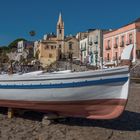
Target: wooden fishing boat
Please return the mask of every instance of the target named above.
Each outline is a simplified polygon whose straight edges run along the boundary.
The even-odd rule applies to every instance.
[[[0,75],[0,106],[14,108],[18,108],[31,109],[40,111],[58,113],[56,114],[75,117],[82,117],[92,119],[110,119],[118,117],[122,113],[125,108],[127,102],[129,90],[130,77],[129,70],[129,66],[120,66],[122,67],[104,69],[100,70],[93,71],[77,72],[65,71],[49,73],[42,73],[41,71],[23,74],[19,75],[20,74],[6,75]]]

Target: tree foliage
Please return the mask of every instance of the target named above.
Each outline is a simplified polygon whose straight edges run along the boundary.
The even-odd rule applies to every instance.
[[[20,41],[25,41],[27,40],[23,38],[19,38],[11,42],[8,46],[8,47],[12,49],[13,48],[17,48],[17,43]]]
[[[6,46],[1,46],[0,49],[0,54],[4,53],[8,53],[12,50],[8,47]]]

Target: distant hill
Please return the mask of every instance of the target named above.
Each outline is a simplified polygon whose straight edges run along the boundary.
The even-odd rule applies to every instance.
[[[4,52],[7,53],[12,52],[10,51],[15,51],[17,48],[17,44],[18,42],[24,40],[22,41],[26,41],[27,40],[23,38],[19,38],[13,41],[7,46],[0,46],[0,53]]]
[[[10,49],[14,48],[17,48],[17,44],[18,42],[24,40],[22,41],[27,41],[27,40],[23,38],[19,38],[11,42],[8,46],[8,48],[12,48]]]

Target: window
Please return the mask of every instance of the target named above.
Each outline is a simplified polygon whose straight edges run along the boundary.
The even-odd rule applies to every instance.
[[[83,49],[83,45],[81,43],[81,49]]]
[[[50,52],[49,57],[50,58],[52,58],[52,54]]]
[[[45,49],[49,49],[49,46],[47,45],[46,44]]]
[[[111,60],[110,59],[109,53],[107,53],[107,61]]]
[[[124,47],[124,36],[121,36],[121,38],[120,47]]]
[[[85,44],[85,50],[86,48],[86,42]]]
[[[53,46],[51,46],[51,49],[53,49]]]
[[[60,50],[61,49],[61,45],[59,45]]]
[[[118,57],[118,52],[115,52],[115,58],[117,61]]]
[[[124,42],[124,36],[121,36],[121,41]]]
[[[107,43],[108,47],[109,49],[110,47],[110,41],[109,39]]]
[[[89,42],[92,42],[92,37],[90,37]]]
[[[59,31],[59,34],[63,33],[62,32],[61,28]]]
[[[84,52],[84,58],[86,56],[86,52]]]
[[[96,45],[98,41],[98,36],[96,34],[95,43]]]
[[[98,41],[98,35],[96,35],[96,41]]]
[[[72,50],[72,43],[69,43],[69,50]]]
[[[137,59],[140,59],[140,50],[136,50],[136,55]]]
[[[131,45],[132,41],[132,34],[129,34],[129,42]]]
[[[118,37],[116,37],[115,40],[116,45],[118,45]]]

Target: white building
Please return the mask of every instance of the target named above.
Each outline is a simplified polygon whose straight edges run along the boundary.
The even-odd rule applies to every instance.
[[[27,56],[31,58],[33,57],[34,53],[34,43],[31,41],[25,41],[21,40],[23,41],[19,41],[17,45],[17,53],[22,54],[20,55],[27,53]]]
[[[103,50],[103,32],[105,32],[104,30],[96,29],[89,29],[88,32],[87,37],[84,39],[80,40],[80,44],[81,56],[81,61],[88,64],[95,66],[102,66]]]
[[[36,57],[36,54],[39,50],[39,42],[41,41],[35,41],[34,44],[34,57]]]
[[[89,30],[88,39],[89,51],[88,49],[89,60],[89,64],[91,65],[98,66],[102,65],[100,64],[101,62],[102,52],[103,48],[102,41],[103,43],[102,31],[97,29],[92,29],[94,30]]]
[[[81,54],[80,58],[83,63],[88,63],[88,38],[87,38],[80,40],[80,49],[81,53],[80,56]]]

